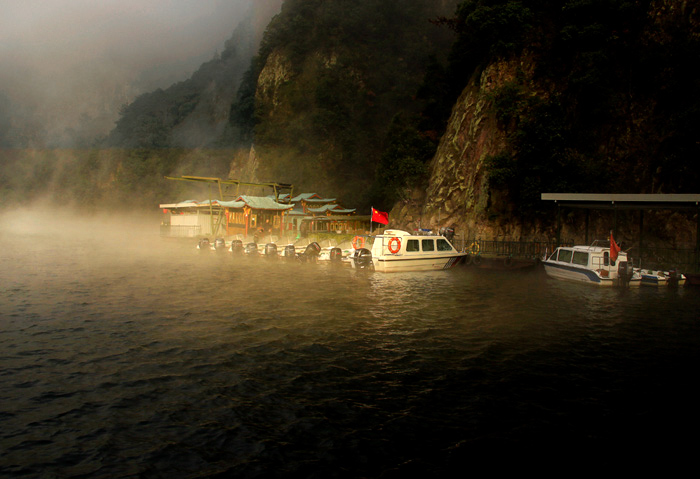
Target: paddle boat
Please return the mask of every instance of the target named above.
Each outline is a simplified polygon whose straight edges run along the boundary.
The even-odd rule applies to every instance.
[[[616,259],[610,259],[610,247],[596,246],[595,244],[591,246],[583,246],[559,247],[548,257],[543,260],[544,268],[548,276],[554,279],[586,283],[602,286],[639,286],[641,282],[641,276],[633,268],[628,259],[626,252],[620,251]]]
[[[457,265],[466,257],[467,253],[458,252],[445,236],[428,234],[413,235],[407,231],[389,229],[381,234],[367,237],[358,235],[353,241],[354,252],[351,266],[356,269],[365,269],[386,272],[430,271],[448,269]]]

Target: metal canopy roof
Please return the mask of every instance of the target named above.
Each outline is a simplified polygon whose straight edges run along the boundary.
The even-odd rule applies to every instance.
[[[614,234],[617,235],[617,210],[634,210],[639,211],[639,232],[638,236],[640,256],[643,249],[643,219],[645,210],[694,210],[698,212],[696,216],[696,238],[694,268],[696,272],[700,272],[700,194],[604,194],[568,193],[541,193],[541,201],[554,201],[557,205],[557,244],[561,244],[560,238],[561,232],[561,211],[562,207],[586,209],[585,231],[587,244],[588,242],[589,209],[609,209],[614,211]]]
[[[700,204],[700,194],[612,194],[564,193],[542,193],[540,198],[544,201],[554,201],[559,205],[575,208],[604,209],[631,209],[635,210],[658,209],[696,209]]]
[[[259,183],[243,182],[239,180],[229,179],[223,179],[215,177],[209,177],[187,176],[175,177],[165,176],[165,179],[206,183],[212,186],[217,185],[219,192],[219,199],[224,200],[227,198],[235,198],[239,196],[240,186],[263,187],[269,187],[273,189],[274,195],[277,200],[284,195],[280,192],[288,190],[289,192],[285,197],[287,202],[293,191],[293,185],[287,183],[267,182]],[[236,186],[236,191],[232,193],[229,191],[232,186]]]

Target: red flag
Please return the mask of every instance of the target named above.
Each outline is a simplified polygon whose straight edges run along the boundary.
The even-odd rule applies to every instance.
[[[386,225],[389,223],[388,214],[387,212],[382,212],[372,208],[372,216],[371,221],[372,221]]]
[[[612,232],[610,234],[610,260],[615,262],[621,249],[614,240]]]

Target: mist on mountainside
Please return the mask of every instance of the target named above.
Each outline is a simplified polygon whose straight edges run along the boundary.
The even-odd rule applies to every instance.
[[[225,175],[239,152],[219,149],[211,153],[181,147],[196,143],[202,146],[223,131],[221,119],[201,111],[216,107],[226,126],[229,104],[222,100],[222,87],[230,99],[237,87],[235,82],[248,68],[269,18],[279,11],[282,0],[249,0],[192,2],[188,0],[165,0],[135,5],[128,2],[71,3],[62,11],[56,1],[44,12],[37,3],[27,2],[26,8],[4,5],[0,23],[13,27],[3,31],[7,41],[0,44],[0,56],[5,60],[0,75],[0,206],[5,207],[43,199],[58,199],[61,204],[93,209],[133,206],[147,208],[184,187],[162,179],[167,174]],[[190,111],[192,119],[181,124],[169,150],[143,150],[132,138],[133,131],[114,130],[116,121],[124,117],[128,109],[138,117],[139,108],[164,91],[187,91],[196,84],[198,99],[187,93],[189,105],[201,104]],[[44,39],[53,32],[53,44]],[[150,111],[141,117],[147,125]]]
[[[278,10],[281,0],[262,2],[250,0],[156,0],[151,2],[66,0],[47,2],[30,0],[25,2],[3,2],[0,12],[0,145],[6,148],[28,148],[83,147],[93,145],[112,130],[122,108],[140,95],[185,80],[203,63],[213,58],[224,49],[225,42],[242,22],[250,26],[251,35],[260,35],[271,14],[270,5],[275,4]],[[265,13],[253,10],[264,3]]]

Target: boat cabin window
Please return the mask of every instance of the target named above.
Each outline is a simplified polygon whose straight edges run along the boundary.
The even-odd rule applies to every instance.
[[[406,245],[406,252],[418,252],[419,250],[419,240],[415,239],[408,239]]]
[[[437,239],[437,250],[440,251],[452,251],[452,247],[450,243],[445,239],[439,238],[441,239]]]
[[[588,264],[588,258],[589,256],[587,252],[575,251],[573,255],[573,263],[578,265],[587,266]]]
[[[571,250],[559,249],[558,261],[563,262],[570,263],[572,258],[572,254],[573,252]]]
[[[422,241],[421,239],[422,249],[424,251],[434,251],[435,249],[435,241],[432,239],[423,239]]]
[[[609,252],[607,251],[605,252],[604,253],[604,265],[606,266],[610,265],[615,266],[616,262],[615,260],[610,260]]]

